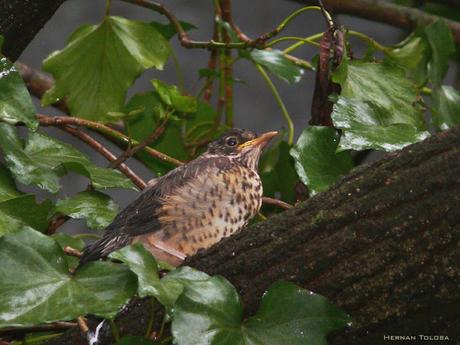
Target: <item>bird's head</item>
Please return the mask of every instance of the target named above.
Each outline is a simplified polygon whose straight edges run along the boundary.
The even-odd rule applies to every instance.
[[[246,166],[255,169],[257,168],[258,161],[261,155],[263,149],[278,132],[274,131],[266,132],[258,136],[254,131],[238,129],[234,128],[225,133],[218,139],[209,144],[208,150],[208,154],[227,156],[230,158],[235,159],[239,161]]]

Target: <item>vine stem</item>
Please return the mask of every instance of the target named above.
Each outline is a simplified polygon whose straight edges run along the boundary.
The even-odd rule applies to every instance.
[[[291,145],[293,144],[294,136],[294,128],[292,120],[284,104],[278,91],[263,67],[256,63],[255,64],[257,69],[267,83],[280,108],[288,126],[288,144]]]
[[[370,37],[363,33],[352,30],[348,30],[347,32],[349,35],[354,36],[360,39],[364,42],[378,50],[384,52],[386,52],[392,48],[383,45],[379,43]]]
[[[287,48],[283,50],[283,53],[288,54],[295,50],[304,44],[314,42],[319,44],[319,43],[315,41],[319,39],[323,36],[323,34],[322,32],[303,38],[303,40],[298,42]]]
[[[310,44],[319,47],[320,45],[319,43],[313,40],[307,39],[309,38],[304,38],[293,36],[286,36],[274,40],[270,42],[265,46],[270,47],[280,42],[287,41],[298,41],[303,43],[301,44]]]
[[[106,0],[105,9],[105,15],[106,17],[110,15],[110,11],[112,2],[112,0]]]

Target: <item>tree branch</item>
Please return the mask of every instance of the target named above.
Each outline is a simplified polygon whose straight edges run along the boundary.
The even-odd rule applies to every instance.
[[[364,18],[370,20],[384,23],[404,29],[412,30],[418,25],[427,25],[437,20],[443,20],[446,25],[451,29],[455,42],[460,45],[460,23],[434,15],[428,14],[419,9],[402,6],[391,3],[387,1],[377,0],[324,0],[325,5],[328,10],[336,14],[347,14]],[[317,0],[293,0],[304,5],[314,4]]]

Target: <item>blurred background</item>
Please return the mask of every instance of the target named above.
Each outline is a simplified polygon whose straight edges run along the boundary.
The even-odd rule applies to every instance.
[[[285,122],[279,108],[266,83],[251,63],[245,59],[234,64],[234,77],[245,82],[234,84],[235,127],[253,129],[258,132],[285,128]],[[67,0],[39,33],[17,61],[19,61],[40,70],[42,62],[51,52],[64,48],[68,36],[78,27],[83,24],[98,24],[104,17],[105,0]],[[233,19],[242,31],[252,38],[272,29],[291,13],[303,5],[299,2],[284,0],[262,0],[242,1],[234,0],[233,5]],[[291,85],[272,77],[294,122],[297,137],[308,124],[315,77],[313,71],[306,71],[301,82]],[[210,0],[170,0],[163,3],[179,19],[193,24],[198,28],[189,32],[191,38],[197,40],[208,40],[212,38],[213,24],[213,6]],[[194,95],[199,89],[203,81],[199,82],[198,70],[207,66],[209,52],[202,49],[184,49],[175,37],[170,41],[184,74],[186,91]],[[402,40],[407,33],[389,26],[349,16],[341,15],[336,18],[337,23],[351,29],[363,32],[383,44],[394,44]],[[303,37],[324,31],[325,23],[321,13],[314,11],[302,14],[289,24],[283,34]],[[177,76],[171,60],[163,71],[149,70],[140,77],[129,91],[127,100],[135,93],[152,90],[150,79],[157,78],[173,84],[177,84]],[[140,7],[113,0],[111,14],[144,21],[155,21],[166,23],[166,19],[157,13]],[[87,146],[57,129],[45,127],[43,130],[64,141],[76,146],[90,157],[97,165],[106,166],[108,162]],[[69,174],[61,180],[64,187],[56,197],[67,197],[86,188],[88,182],[84,177],[74,174]],[[109,190],[108,192],[123,208],[136,197],[139,193],[123,190]],[[133,158],[126,163],[146,181],[154,177],[151,171]],[[305,45],[295,55],[310,61],[318,53],[315,47]],[[64,226],[67,230],[80,232],[86,228],[84,221],[70,220]],[[47,114],[59,114],[58,110],[50,107],[43,109],[36,99],[37,112]],[[357,56],[366,48],[358,41],[354,41],[354,51]],[[115,154],[120,154],[120,149],[98,136]],[[452,84],[454,76],[450,73],[445,84]],[[30,187],[22,186],[25,191],[37,191]],[[283,48],[282,43],[276,48]]]

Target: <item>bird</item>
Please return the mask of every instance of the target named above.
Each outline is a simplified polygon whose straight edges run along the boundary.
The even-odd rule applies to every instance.
[[[233,128],[208,145],[207,150],[198,157],[158,178],[153,180],[140,196],[119,213],[107,228],[101,239],[87,246],[80,257],[79,268],[88,262],[107,257],[111,252],[133,243],[141,243],[157,259],[177,266],[188,256],[195,254],[198,250],[207,248],[242,229],[259,211],[262,203],[263,187],[258,171],[258,163],[264,148],[279,132],[273,131],[258,135],[254,131]]]

